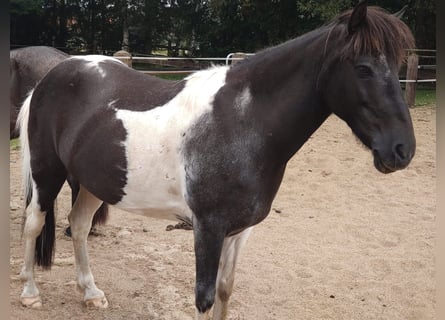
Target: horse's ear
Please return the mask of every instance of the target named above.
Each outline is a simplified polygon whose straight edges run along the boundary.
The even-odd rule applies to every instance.
[[[397,12],[393,14],[394,16],[400,19],[402,18],[405,12],[408,7],[408,5],[404,5],[406,6],[403,6],[403,8]]]
[[[361,0],[355,7],[352,12],[351,15],[348,25],[348,31],[351,36],[366,20],[367,14],[367,1],[365,0]]]

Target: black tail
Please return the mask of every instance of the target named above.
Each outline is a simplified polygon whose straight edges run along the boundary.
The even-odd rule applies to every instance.
[[[55,248],[55,218],[54,203],[50,203],[46,208],[45,223],[40,234],[36,239],[35,256],[35,264],[44,268],[45,269],[50,269],[52,265],[54,256]],[[32,188],[29,188],[29,192],[26,196],[26,203],[25,208],[29,207],[32,197]],[[26,221],[26,210],[24,210],[23,220],[22,227],[22,236],[23,234],[24,228]]]
[[[40,235],[36,238],[35,263],[39,266],[41,266],[45,269],[50,269],[53,261],[55,249],[55,222],[54,203],[51,203],[46,209],[45,222]]]
[[[93,218],[92,223],[92,227],[94,227],[96,225],[100,225],[105,224],[108,218],[108,206],[106,203],[102,203],[102,204],[96,212]]]

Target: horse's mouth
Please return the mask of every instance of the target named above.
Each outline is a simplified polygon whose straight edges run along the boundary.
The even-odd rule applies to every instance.
[[[382,173],[386,174],[391,173],[398,170],[399,169],[394,166],[391,166],[385,163],[382,159],[377,150],[373,150],[374,164],[375,168]]]

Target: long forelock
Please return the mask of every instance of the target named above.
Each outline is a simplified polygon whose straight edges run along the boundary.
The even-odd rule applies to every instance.
[[[388,13],[384,10],[378,7],[368,7],[367,12],[367,17],[366,22],[357,29],[352,36],[348,38],[347,43],[341,54],[343,58],[353,58],[362,55],[371,55],[377,57],[384,55],[390,64],[394,64],[400,67],[407,57],[407,50],[415,48],[415,40],[408,26],[395,16]],[[336,20],[333,28],[340,28],[343,33],[347,33],[347,25],[353,10],[349,10],[340,15]]]

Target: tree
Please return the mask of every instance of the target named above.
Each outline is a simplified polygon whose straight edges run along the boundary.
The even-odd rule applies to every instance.
[[[42,44],[46,30],[44,22],[42,3],[40,0],[12,0],[10,3],[10,38],[13,44],[17,46]]]
[[[10,8],[11,16],[11,45],[46,45],[55,46],[70,52],[111,53],[123,48],[136,53],[153,53],[160,49],[167,50],[168,55],[223,56],[235,51],[253,52],[265,47],[274,45],[312,30],[330,21],[341,11],[352,8],[358,0],[219,0],[21,0],[11,0]],[[413,31],[419,48],[435,49],[435,0],[369,0],[368,4],[381,6],[390,12],[397,12],[407,3],[408,7],[403,18]]]
[[[417,47],[423,49],[436,49],[436,5],[434,0],[411,0],[407,1],[408,6],[404,19],[410,27],[415,37]]]

